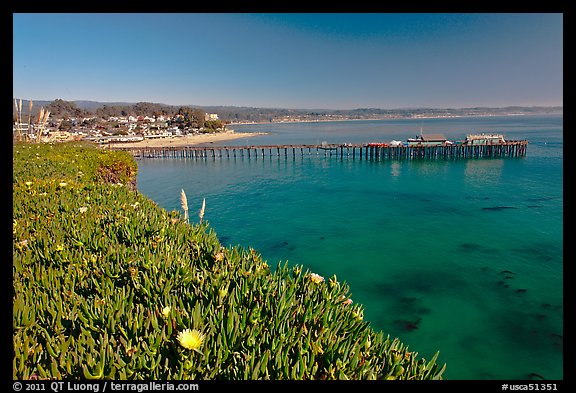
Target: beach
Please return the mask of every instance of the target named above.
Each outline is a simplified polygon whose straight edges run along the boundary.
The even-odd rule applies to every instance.
[[[239,133],[233,132],[221,132],[223,133],[192,134],[181,136],[176,136],[157,138],[146,138],[145,140],[136,142],[120,142],[112,143],[108,145],[111,148],[142,147],[172,147],[196,145],[218,142],[222,142],[230,140],[266,135],[266,133],[260,132],[243,132]]]

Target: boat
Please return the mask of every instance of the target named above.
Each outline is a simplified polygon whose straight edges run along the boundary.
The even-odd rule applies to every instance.
[[[421,126],[420,131],[420,135],[417,135],[413,138],[408,138],[407,141],[410,144],[415,144],[419,143],[424,142],[423,134],[423,130]]]
[[[424,140],[422,136],[422,135],[412,138],[408,138],[407,141],[407,142],[412,143],[416,143],[423,142]]]
[[[389,145],[388,143],[380,142],[371,142],[367,144],[367,147],[389,147]]]

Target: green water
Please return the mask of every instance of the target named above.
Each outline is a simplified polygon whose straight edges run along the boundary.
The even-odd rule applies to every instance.
[[[168,210],[178,210],[180,190],[185,189],[191,211],[200,209],[202,199],[206,198],[205,218],[215,230],[223,244],[256,248],[273,268],[279,261],[302,265],[327,278],[333,275],[350,285],[353,301],[364,306],[366,319],[376,329],[399,338],[421,356],[429,359],[440,350],[439,361],[447,364],[445,377],[449,379],[530,379],[536,374],[548,379],[563,379],[563,268],[562,117],[540,120],[537,126],[527,120],[514,119],[513,134],[529,139],[528,155],[523,158],[373,162],[320,156],[289,158],[139,159],[138,189]],[[306,126],[301,124],[286,129],[295,134]],[[279,132],[276,141],[286,137],[286,133]],[[341,124],[333,124],[339,136]],[[362,128],[352,137],[361,138]],[[275,143],[273,134],[265,143]]]

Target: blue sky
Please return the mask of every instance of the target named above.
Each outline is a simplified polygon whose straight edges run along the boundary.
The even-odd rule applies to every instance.
[[[563,105],[563,15],[559,13],[471,13],[375,14],[345,13],[323,14],[283,13],[277,14],[195,13],[80,13],[44,14],[14,13],[13,18],[13,97],[28,100],[89,100],[105,102],[153,102],[174,105],[224,105],[273,108],[328,109],[380,108],[387,109],[423,107],[438,108]]]

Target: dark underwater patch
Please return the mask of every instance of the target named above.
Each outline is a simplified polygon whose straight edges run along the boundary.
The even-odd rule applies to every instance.
[[[548,242],[543,242],[541,243],[535,243],[522,247],[518,247],[513,249],[513,251],[523,255],[532,259],[537,259],[543,261],[550,261],[554,259],[554,255],[558,256],[562,255],[563,251],[561,247],[554,243]]]
[[[549,336],[552,341],[553,345],[562,346],[563,346],[563,335],[555,333],[550,333]]]
[[[423,301],[423,297],[401,297],[398,302],[401,309],[410,314],[419,315],[426,314],[430,313],[430,309],[422,305]]]
[[[489,200],[490,198],[486,196],[481,197],[473,195],[472,196],[468,195],[470,196],[465,196],[465,199],[474,200]]]
[[[414,330],[418,329],[419,325],[422,320],[422,318],[418,318],[417,320],[411,321],[403,319],[398,319],[394,320],[394,327],[403,332],[410,332]]]
[[[528,375],[528,379],[531,380],[546,380],[546,378],[541,375],[537,373],[531,373]]]
[[[505,288],[510,288],[508,287],[510,286],[503,281],[501,280],[497,282],[498,286]]]
[[[508,206],[494,206],[492,207],[485,207],[481,209],[484,211],[499,211],[509,209],[517,209],[516,207]]]
[[[542,321],[546,319],[547,317],[547,315],[539,313],[535,313],[534,315],[533,313],[533,317],[538,321]]]
[[[539,197],[537,198],[529,198],[525,200],[533,202],[546,201],[558,199],[557,197]]]
[[[497,250],[497,249],[487,247],[483,245],[476,243],[461,243],[459,247],[462,251],[469,252],[493,253],[498,251]]]
[[[271,248],[275,250],[283,249],[286,250],[295,250],[296,248],[296,246],[286,241],[284,241],[280,243],[275,243]]]
[[[481,249],[482,246],[480,244],[476,243],[462,243],[460,246],[461,249],[472,251],[476,251],[480,249]]]

